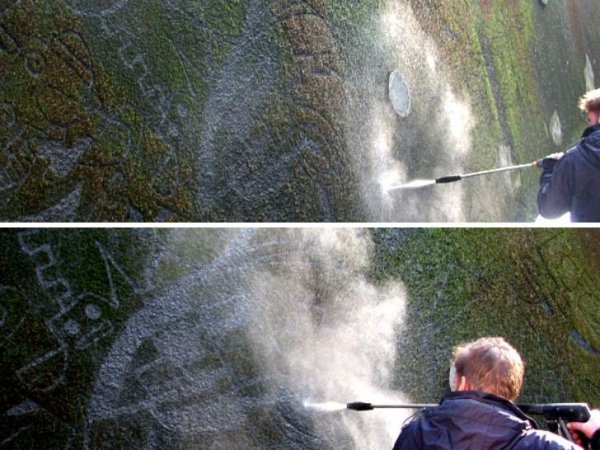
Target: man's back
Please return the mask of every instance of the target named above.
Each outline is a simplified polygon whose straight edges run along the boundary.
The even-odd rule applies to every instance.
[[[494,395],[473,391],[449,393],[445,396],[440,406],[424,410],[421,416],[412,421],[404,427],[393,450],[417,450],[421,449],[444,450],[569,450],[581,449],[568,441],[549,432],[537,430],[527,417],[510,402]]]

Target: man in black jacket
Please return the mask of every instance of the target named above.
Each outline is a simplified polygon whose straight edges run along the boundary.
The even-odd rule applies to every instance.
[[[582,450],[579,446],[553,433],[536,429],[535,422],[518,409],[513,402],[517,399],[523,383],[524,367],[520,354],[502,338],[483,338],[455,349],[450,374],[450,384],[453,392],[445,395],[439,406],[423,410],[420,414],[404,425],[393,450],[418,450],[422,449],[443,450]]]
[[[559,153],[551,155],[538,162],[543,168],[537,200],[540,213],[545,218],[558,218],[570,210],[572,222],[600,222],[600,88],[586,93],[580,101],[579,107],[586,114],[589,127],[585,130],[581,139],[576,145],[565,153]]]

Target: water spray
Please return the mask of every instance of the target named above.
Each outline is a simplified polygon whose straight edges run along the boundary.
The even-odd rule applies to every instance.
[[[416,180],[405,184],[395,185],[385,189],[388,192],[394,190],[401,189],[418,188],[438,184],[445,184],[455,182],[467,178],[503,172],[512,171],[528,168],[540,167],[539,161],[533,161],[535,162],[525,164],[517,165],[482,171],[464,174],[449,175],[432,180]]]

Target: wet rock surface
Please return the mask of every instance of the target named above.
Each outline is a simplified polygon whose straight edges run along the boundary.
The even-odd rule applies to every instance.
[[[590,230],[145,230],[24,230],[0,232],[0,347],[3,356],[0,366],[0,445],[7,448],[37,447],[43,442],[48,448],[225,448],[241,444],[248,448],[355,448],[390,447],[404,417],[390,411],[361,414],[349,411],[323,412],[303,407],[304,402],[364,400],[383,403],[436,402],[446,389],[448,353],[454,344],[483,335],[504,335],[522,352],[528,367],[523,402],[581,401],[598,404],[600,393],[592,382],[599,366],[597,267],[597,234]]]
[[[592,0],[566,4],[517,2],[508,6],[482,0],[445,6],[439,2],[360,2],[351,6],[329,1],[252,0],[219,4],[170,0],[98,2],[8,0],[0,11],[0,80],[4,89],[0,102],[0,219],[7,221],[388,221],[523,220],[534,216],[535,175],[509,176],[390,196],[382,194],[378,180],[385,171],[392,171],[398,182],[492,168],[504,161],[498,153],[508,148],[512,164],[533,160],[558,149],[550,134],[552,112],[559,111],[565,142],[570,142],[584,126],[575,109],[576,100],[593,81],[598,62],[597,10]],[[484,188],[499,194],[494,205],[480,205],[475,194]],[[396,112],[388,95],[408,87]],[[390,85],[389,74],[402,73],[404,83]]]

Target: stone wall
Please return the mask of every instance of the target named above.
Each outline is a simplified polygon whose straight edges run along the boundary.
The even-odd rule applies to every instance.
[[[597,235],[594,230],[321,230],[83,230],[21,229],[0,232],[0,348],[2,355],[0,366],[0,446],[13,449],[44,445],[48,448],[230,448],[235,444],[250,448],[337,448],[390,447],[407,412],[385,411],[362,413],[341,410],[326,412],[304,407],[306,403],[368,401],[379,403],[436,402],[447,388],[448,358],[453,345],[485,335],[503,335],[519,349],[528,364],[523,402],[587,402],[597,407],[600,395],[595,379],[599,369]]]
[[[598,12],[594,0],[543,2],[411,2],[366,0],[348,5],[333,1],[277,1],[191,2],[168,0],[87,2],[76,0],[45,1],[9,0],[0,8],[0,78],[3,88],[0,100],[0,219],[27,221],[502,221],[530,221],[536,215],[534,198],[538,175],[535,171],[500,175],[439,187],[385,195],[379,183],[385,174],[398,182],[475,171],[531,161],[570,144],[585,126],[575,108],[578,97],[593,84],[599,58]],[[395,115],[389,97],[388,78],[392,72],[402,74],[412,106],[403,117]],[[481,204],[477,192],[493,193],[493,201]]]

